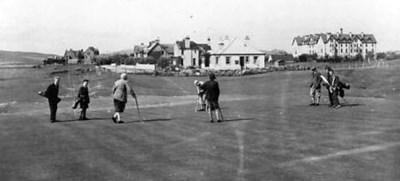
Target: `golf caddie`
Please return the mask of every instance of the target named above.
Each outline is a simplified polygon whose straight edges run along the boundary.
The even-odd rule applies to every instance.
[[[321,84],[323,80],[326,83],[328,83],[327,79],[324,77],[322,75],[317,69],[316,67],[312,67],[311,70],[312,71],[311,76],[310,90],[311,102],[310,106],[319,106],[321,94]]]
[[[197,96],[196,111],[205,111],[205,109],[206,105],[204,99],[205,90],[201,88],[201,85],[205,84],[204,83],[203,81],[195,80],[194,83],[195,87],[196,85],[197,92],[198,98]]]
[[[214,122],[213,116],[213,112],[215,112],[216,116],[217,122],[222,122],[223,120],[223,118],[221,110],[218,103],[220,92],[219,85],[217,81],[215,81],[216,77],[214,73],[211,73],[209,76],[209,81],[206,82],[202,85],[199,87],[205,91],[206,108],[208,111],[208,113],[210,118],[210,122]]]
[[[333,70],[331,69],[328,70],[329,77],[328,79],[330,87],[329,88],[329,92],[331,93],[332,107],[335,108],[340,108],[341,106],[339,102],[338,96],[339,94],[339,81],[340,83],[339,77],[335,75]]]
[[[48,100],[50,111],[50,122],[53,123],[56,121],[57,105],[61,100],[58,96],[59,90],[59,84],[60,78],[57,76],[54,77],[54,82],[48,86],[48,87],[45,92],[38,92],[38,94],[42,96],[47,98]]]
[[[86,116],[86,112],[89,107],[90,99],[89,95],[88,84],[89,80],[85,79],[84,78],[82,86],[80,88],[76,99],[74,104],[72,108],[73,109],[77,108],[78,103],[79,104],[81,109],[81,113],[79,119],[80,120],[88,120],[88,118]]]
[[[124,123],[121,119],[121,113],[123,113],[127,102],[128,92],[135,99],[136,99],[136,95],[134,91],[130,85],[128,83],[128,79],[127,74],[123,73],[122,73],[119,80],[117,80],[114,84],[112,91],[115,110],[115,114],[111,117],[115,124],[116,123]]]

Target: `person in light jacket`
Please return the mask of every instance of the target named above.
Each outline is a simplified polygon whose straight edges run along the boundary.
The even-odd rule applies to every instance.
[[[127,80],[128,80],[127,74],[123,73],[122,73],[120,79],[115,82],[112,91],[114,104],[115,110],[115,114],[111,117],[115,124],[116,123],[124,123],[121,119],[121,113],[123,113],[127,102],[128,92],[135,99],[136,99],[136,95],[134,91],[130,85],[129,85]]]

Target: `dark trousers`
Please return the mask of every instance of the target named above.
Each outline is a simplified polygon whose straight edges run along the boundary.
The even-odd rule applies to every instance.
[[[50,119],[51,121],[55,121],[56,119],[57,105],[57,103],[51,102],[49,100],[50,115]]]
[[[332,97],[332,102],[330,103],[334,106],[335,106],[339,105],[339,101],[338,96],[339,92],[337,88],[336,90],[334,90],[331,97]]]
[[[332,92],[328,89],[330,88],[326,89],[328,90],[328,94],[330,106],[333,106],[333,93],[330,93]]]

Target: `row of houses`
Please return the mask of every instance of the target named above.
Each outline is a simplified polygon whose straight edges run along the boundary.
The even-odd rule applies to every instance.
[[[265,52],[259,50],[251,46],[249,42],[249,38],[241,39],[236,37],[231,39],[229,37],[221,38],[216,45],[212,46],[211,38],[208,38],[206,43],[198,43],[190,40],[190,37],[185,37],[184,39],[173,43],[160,43],[159,39],[152,41],[147,45],[143,44],[134,46],[133,53],[135,57],[143,57],[141,58],[151,57],[158,60],[159,58],[164,57],[172,58],[174,65],[181,65],[184,67],[195,67],[209,69],[234,69],[257,68],[265,68],[268,64],[272,64],[276,61],[273,56],[267,56]]]
[[[303,54],[309,54],[307,55],[317,54],[318,57],[322,57],[331,56],[331,57],[338,56],[345,58],[350,58],[355,56],[361,54],[364,59],[372,56],[375,57],[377,48],[377,42],[373,34],[366,34],[362,33],[358,34],[354,34],[350,32],[346,34],[344,33],[342,27],[339,32],[335,34],[329,33],[320,33],[301,36],[295,37],[292,42],[292,53],[294,57],[298,57]]]

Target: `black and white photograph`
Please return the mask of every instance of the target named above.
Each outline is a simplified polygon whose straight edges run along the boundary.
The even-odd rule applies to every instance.
[[[258,181],[400,181],[400,1],[392,0],[125,0],[0,0],[0,181],[69,181],[73,180],[102,181]]]

